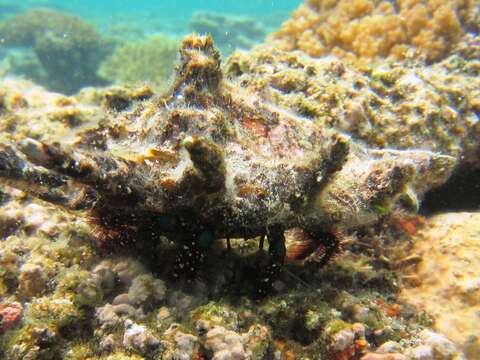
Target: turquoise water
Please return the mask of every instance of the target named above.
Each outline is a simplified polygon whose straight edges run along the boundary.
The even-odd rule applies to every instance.
[[[163,67],[164,73],[171,74],[174,68],[166,61],[179,46],[159,51],[167,42],[176,41],[189,33],[210,34],[223,55],[227,56],[237,49],[248,49],[263,41],[269,33],[279,28],[301,2],[297,0],[255,1],[215,1],[197,0],[193,1],[78,0],[74,1],[52,0],[30,0],[24,1],[0,0],[0,75],[26,78],[52,91],[73,94],[88,86],[103,86],[118,83],[122,84],[143,81],[162,83],[167,74],[160,79],[159,73],[153,63]],[[110,61],[122,48],[130,44],[144,47],[134,52],[129,50],[129,59],[120,56]],[[161,37],[167,40],[163,44],[145,45],[153,37]],[[142,65],[137,66],[142,60],[152,66],[148,70]],[[114,69],[120,61],[124,68]],[[126,74],[127,69],[132,73]]]
[[[235,15],[250,16],[260,20],[271,19],[269,26],[282,21],[303,1],[297,0],[246,0],[242,1],[218,0],[167,1],[147,0],[140,1],[132,0],[77,0],[73,1],[51,0],[34,0],[21,2],[9,0],[2,0],[0,4],[0,16],[4,15],[11,10],[17,10],[41,7],[47,7],[71,12],[95,23],[101,27],[108,28],[109,25],[126,21],[134,23],[142,23],[147,28],[154,22],[162,22],[169,24],[186,25],[194,13],[200,11],[207,11]],[[9,9],[3,13],[1,9]]]

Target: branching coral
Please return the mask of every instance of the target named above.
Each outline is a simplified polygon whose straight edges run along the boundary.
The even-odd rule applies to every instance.
[[[179,41],[162,35],[156,35],[142,41],[128,43],[117,48],[101,65],[99,72],[100,76],[114,82],[121,83],[150,82],[159,85],[164,85],[172,74],[177,57]]]
[[[307,0],[279,30],[271,36],[270,41],[283,50],[299,49],[315,57],[332,53],[344,56],[373,58],[390,56],[401,59],[406,57],[409,49],[413,49],[425,58],[429,62],[434,62],[446,57],[467,31],[476,26],[475,17],[477,2],[473,0],[437,0],[433,1],[403,0],[394,1],[376,0]]]
[[[37,56],[48,76],[48,80],[46,84],[50,89],[66,93],[73,93],[85,86],[102,84],[101,80],[96,73],[100,63],[110,51],[111,46],[94,27],[75,16],[48,9],[34,9],[7,19],[0,26],[0,37],[2,46],[20,46],[32,48]]]

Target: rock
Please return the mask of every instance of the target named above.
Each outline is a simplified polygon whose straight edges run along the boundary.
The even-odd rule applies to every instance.
[[[432,347],[427,345],[421,345],[411,349],[407,352],[408,356],[413,360],[434,360],[434,352]]]
[[[33,296],[40,295],[45,289],[46,284],[49,278],[47,277],[43,267],[38,264],[34,263],[30,263],[26,262],[20,269],[18,289],[20,295],[29,297]]]
[[[145,272],[144,266],[139,262],[135,260],[131,259],[126,259],[122,261],[118,261],[114,264],[112,269],[117,276],[121,284],[123,284],[128,287],[130,286],[134,278],[141,274]]]
[[[233,331],[224,328],[220,326],[216,326],[209,330],[205,336],[206,339],[204,343],[205,349],[212,354],[212,360],[239,360],[248,359],[250,355],[246,346],[246,336],[243,336]]]
[[[165,349],[162,359],[169,360],[189,360],[194,358],[194,355],[197,351],[199,346],[197,337],[191,334],[185,333],[180,330],[180,325],[174,322],[164,333],[165,340],[162,341],[162,345]]]
[[[113,326],[119,323],[120,317],[125,316],[128,318],[139,319],[143,319],[145,316],[141,309],[136,309],[132,306],[127,304],[119,304],[115,305],[107,304],[103,306],[96,309],[96,316],[102,325],[109,326]]]
[[[400,344],[394,341],[387,341],[381,345],[377,348],[375,352],[381,354],[395,353],[400,351],[402,349],[401,348]]]
[[[375,353],[368,353],[366,354],[359,359],[362,360],[407,360],[407,358],[405,355],[394,353],[383,354]]]
[[[342,351],[346,349],[354,344],[354,334],[352,330],[353,329],[343,329],[338,332],[331,337],[330,343],[330,347],[332,351],[337,352]]]
[[[145,328],[147,327],[133,323],[130,319],[125,321],[126,330],[123,337],[123,346],[127,349],[134,350],[142,354],[147,354],[157,349],[160,345],[160,341]]]
[[[436,359],[442,360],[450,359],[459,354],[459,350],[457,346],[443,334],[439,334],[429,330],[424,330],[420,333],[420,337],[426,345],[432,347]]]
[[[429,313],[435,320],[435,329],[440,333],[444,334],[461,348],[465,345],[472,351],[480,353],[480,346],[479,342],[470,343],[471,337],[480,338],[480,329],[478,325],[480,306],[480,289],[479,285],[480,273],[480,243],[477,238],[480,231],[480,213],[464,213],[449,213],[437,215],[427,220],[423,229],[415,235],[412,241],[414,245],[410,253],[422,256],[422,261],[403,270],[406,276],[414,276],[415,282],[407,282],[407,287],[402,290],[401,299]],[[432,341],[440,338],[432,337]],[[442,344],[448,344],[443,339]]]
[[[129,296],[128,293],[123,293],[118,295],[113,299],[112,303],[113,305],[126,304],[131,305],[135,305],[135,304]]]
[[[360,323],[355,323],[352,325],[352,329],[354,333],[356,339],[365,337],[365,332],[366,330],[364,325]]]
[[[111,334],[107,336],[100,341],[100,348],[105,352],[110,352],[114,349],[115,345],[115,340],[113,335]]]
[[[171,317],[171,313],[169,309],[166,307],[164,306],[159,308],[157,315],[157,320],[161,322]]]
[[[143,274],[134,278],[128,292],[128,298],[133,304],[140,305],[148,305],[160,302],[165,298],[166,288],[164,283],[162,280],[154,278],[151,274]]]
[[[114,289],[115,285],[115,278],[116,278],[115,274],[111,268],[111,267],[104,263],[100,263],[93,269],[93,273],[97,275],[98,275],[100,283],[101,286],[105,293],[109,293],[110,292]]]

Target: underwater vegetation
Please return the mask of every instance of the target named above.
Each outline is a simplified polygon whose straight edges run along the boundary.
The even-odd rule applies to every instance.
[[[78,17],[65,13],[48,9],[33,9],[6,19],[0,25],[0,35],[2,46],[10,46],[32,48],[45,73],[46,85],[50,90],[71,94],[88,85],[92,86],[105,84],[105,82],[97,76],[97,70],[101,61],[111,52],[112,46],[94,27]]]
[[[343,19],[342,29],[355,29],[355,46],[322,44],[324,53],[311,54],[300,46],[287,49],[280,41],[282,30],[251,50],[236,52],[223,62],[211,36],[189,35],[180,42],[159,36],[122,44],[97,64],[96,74],[110,71],[109,80],[120,84],[104,88],[83,88],[71,96],[48,91],[26,80],[3,79],[0,88],[0,359],[125,359],[180,360],[260,359],[275,360],[312,359],[353,360],[474,359],[479,349],[475,315],[478,310],[478,215],[453,213],[424,218],[417,213],[426,194],[467,170],[479,168],[480,47],[474,24],[479,9],[468,2],[421,2],[332,1],[306,2],[291,18],[310,21],[293,36],[321,34],[327,23]],[[421,29],[432,29],[433,48],[420,46],[413,38],[393,37],[386,53],[375,47],[373,27],[390,38],[385,26],[408,22],[405,9],[427,10]],[[455,25],[460,23],[459,34],[448,37],[435,26]],[[169,75],[174,59],[178,59],[167,91],[159,91]],[[369,24],[363,36],[355,26]],[[224,20],[207,15],[208,21],[220,23]],[[138,80],[155,86],[127,84]],[[374,52],[356,51],[364,46]]]
[[[155,35],[140,41],[131,42],[118,46],[112,54],[101,63],[98,74],[103,78],[115,83],[126,84],[133,84],[139,82],[145,82],[160,85],[167,83],[173,72],[177,58],[179,41],[167,36]]]

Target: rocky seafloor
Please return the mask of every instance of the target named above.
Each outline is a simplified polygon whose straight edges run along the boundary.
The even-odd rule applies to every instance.
[[[16,189],[4,162],[0,166],[0,359],[223,359],[336,359],[392,360],[409,359],[476,359],[480,350],[478,319],[480,303],[480,219],[477,213],[479,152],[480,72],[479,38],[476,34],[478,3],[466,1],[441,2],[429,5],[416,20],[404,25],[414,33],[408,40],[397,34],[386,51],[362,51],[360,36],[326,40],[316,28],[337,27],[336,21],[322,18],[320,9],[366,29],[366,43],[373,50],[373,39],[392,22],[398,25],[399,15],[380,1],[339,1],[339,5],[310,0],[293,15],[294,20],[309,12],[296,34],[281,35],[293,20],[272,36],[272,40],[249,51],[232,54],[222,67],[226,86],[256,104],[265,103],[283,113],[293,114],[322,128],[340,132],[367,149],[425,149],[451,158],[454,177],[464,179],[461,190],[448,183],[435,194],[446,198],[426,210],[422,200],[440,180],[415,178],[419,185],[400,194],[398,203],[375,203],[376,221],[350,228],[342,237],[342,249],[324,266],[290,255],[274,276],[268,277],[269,252],[259,248],[260,237],[216,241],[206,254],[203,263],[184,277],[176,277],[178,246],[167,236],[157,236],[154,241],[105,239],[88,210],[73,211],[30,196],[28,188]],[[78,136],[112,120],[130,125],[137,114],[159,108],[156,91],[147,86],[85,88],[72,97],[51,92],[22,79],[5,78],[0,85],[0,144],[13,144],[27,137],[47,143],[73,143]],[[242,118],[240,127],[252,132],[261,143],[270,137],[267,123],[251,115]],[[294,249],[299,240],[294,232],[286,232],[286,249]],[[147,160],[156,161],[167,154],[150,151]],[[354,6],[358,14],[350,18],[345,15],[347,5]],[[400,12],[414,8],[416,1],[403,3]],[[447,25],[456,32],[450,37],[440,30]],[[470,203],[464,208],[449,205],[452,191],[455,204]],[[209,70],[208,58],[194,69]],[[259,190],[244,187],[249,196]],[[305,54],[305,48],[321,50]]]

